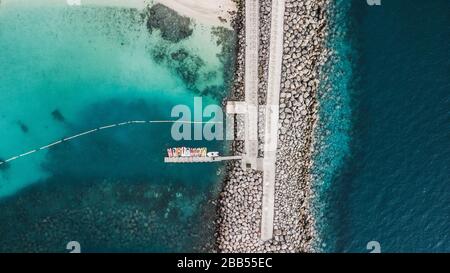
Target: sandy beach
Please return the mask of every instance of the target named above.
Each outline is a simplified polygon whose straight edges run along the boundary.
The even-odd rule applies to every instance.
[[[157,0],[154,2],[158,2],[176,11],[181,15],[193,18],[198,21],[206,24],[215,25],[231,28],[230,24],[232,19],[231,16],[230,11],[235,11],[236,7],[235,3],[230,0],[163,0]]]
[[[178,13],[183,16],[189,17],[195,21],[208,25],[225,27],[231,29],[231,16],[230,12],[234,12],[236,10],[236,6],[234,2],[230,0],[148,0],[32,0],[5,0],[1,1],[1,6],[24,5],[30,6],[33,5],[79,5],[89,5],[108,6],[143,9],[152,4],[160,3],[174,10]]]

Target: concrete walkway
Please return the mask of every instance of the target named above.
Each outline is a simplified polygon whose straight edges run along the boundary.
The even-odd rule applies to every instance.
[[[269,54],[269,72],[268,79],[267,102],[265,110],[265,123],[263,173],[263,189],[261,233],[261,240],[270,240],[273,236],[274,208],[275,180],[276,164],[276,154],[278,142],[279,104],[279,99],[281,84],[282,58],[283,54],[283,31],[285,4],[285,0],[272,0],[271,29]]]
[[[245,138],[244,144],[245,148],[245,158],[243,158],[243,164],[250,164],[255,168],[257,164],[258,148],[258,68],[259,30],[259,0],[246,0],[245,5],[245,40],[246,44],[245,51],[245,100],[247,107]]]

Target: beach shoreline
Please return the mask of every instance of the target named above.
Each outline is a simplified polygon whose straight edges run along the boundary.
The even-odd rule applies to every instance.
[[[29,6],[34,5],[38,6],[45,5],[80,5],[105,6],[127,8],[133,8],[141,10],[153,5],[159,3],[177,12],[179,15],[191,18],[195,21],[207,25],[221,27],[231,29],[231,23],[232,15],[236,9],[235,3],[230,0],[216,0],[212,1],[204,0],[77,0],[36,0],[32,1],[28,0],[4,0],[0,2],[2,6],[25,5]]]

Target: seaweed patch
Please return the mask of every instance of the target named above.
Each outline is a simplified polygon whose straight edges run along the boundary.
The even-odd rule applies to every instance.
[[[18,124],[20,128],[23,133],[28,133],[29,129],[28,126],[21,121],[18,121]]]
[[[56,110],[54,110],[51,114],[54,119],[60,122],[64,122],[65,121],[65,117],[62,114],[57,108]]]
[[[163,39],[176,43],[192,35],[193,30],[190,26],[191,20],[187,17],[180,16],[177,12],[161,4],[156,4],[147,10],[147,28],[151,33],[154,29],[158,29],[161,31],[161,35]]]

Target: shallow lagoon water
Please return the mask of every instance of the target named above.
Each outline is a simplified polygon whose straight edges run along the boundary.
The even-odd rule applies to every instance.
[[[109,124],[132,120],[168,120],[173,106],[180,104],[192,105],[194,96],[201,90],[212,88],[216,93],[203,97],[203,104],[218,103],[227,93],[222,71],[226,68],[216,55],[222,51],[209,27],[195,24],[193,35],[178,43],[171,43],[162,39],[158,31],[149,33],[138,10],[101,7],[16,7],[0,6],[0,131],[0,156],[3,160],[68,136]],[[214,205],[209,203],[220,180],[221,165],[167,165],[162,162],[167,147],[183,145],[223,150],[225,143],[196,141],[192,143],[181,143],[171,140],[169,124],[135,124],[88,135],[3,165],[0,174],[1,219],[0,251],[65,251],[65,241],[79,240],[85,251],[194,251],[209,237],[196,235],[212,230],[209,217],[213,217]],[[194,69],[195,90],[180,77],[180,69]],[[172,56],[181,49],[198,62],[177,62]]]

